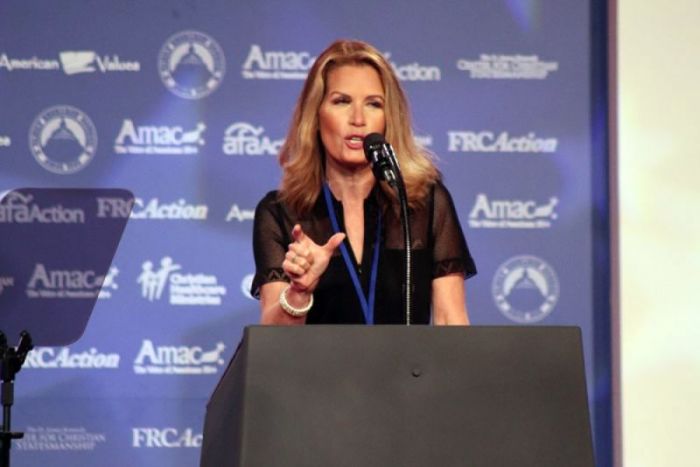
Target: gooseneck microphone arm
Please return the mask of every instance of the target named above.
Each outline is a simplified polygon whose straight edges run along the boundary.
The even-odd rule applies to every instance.
[[[378,180],[384,180],[397,191],[400,207],[401,220],[404,236],[404,284],[403,284],[406,325],[411,325],[412,293],[412,259],[411,248],[412,242],[411,238],[410,223],[407,195],[404,182],[396,156],[390,144],[385,141],[383,136],[376,132],[366,136],[363,142],[364,151],[367,159],[372,165],[373,172]]]

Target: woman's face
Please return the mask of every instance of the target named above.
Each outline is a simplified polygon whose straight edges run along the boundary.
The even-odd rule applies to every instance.
[[[378,72],[370,65],[344,65],[333,69],[328,73],[326,81],[326,93],[319,109],[319,132],[328,158],[347,168],[356,168],[368,165],[363,150],[363,140],[366,135],[373,133],[385,134],[385,98],[382,83]]]

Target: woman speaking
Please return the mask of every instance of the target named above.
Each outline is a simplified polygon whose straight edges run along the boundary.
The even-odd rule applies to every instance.
[[[428,152],[417,145],[412,131],[407,99],[391,66],[377,49],[364,42],[341,40],[333,43],[318,56],[309,73],[295,108],[290,127],[279,157],[283,172],[280,189],[267,194],[256,207],[253,242],[256,270],[251,293],[260,299],[262,324],[405,324],[403,293],[404,246],[398,198],[387,182],[378,182],[364,153],[363,142],[367,134],[378,133],[393,145],[407,192],[411,223],[413,280],[411,324],[468,324],[464,280],[477,273],[451,199]]]

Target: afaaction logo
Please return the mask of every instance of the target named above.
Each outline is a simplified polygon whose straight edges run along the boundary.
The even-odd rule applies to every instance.
[[[67,208],[60,204],[48,206],[39,206],[34,200],[33,195],[24,193],[17,191],[12,191],[3,196],[0,195],[0,223],[17,224],[35,223],[46,224],[72,224],[85,222],[85,211],[79,208]]]
[[[284,139],[272,139],[264,134],[265,130],[262,126],[256,127],[246,122],[237,122],[230,125],[225,131],[222,149],[225,155],[251,155],[255,156],[266,155],[276,156],[284,142]]]

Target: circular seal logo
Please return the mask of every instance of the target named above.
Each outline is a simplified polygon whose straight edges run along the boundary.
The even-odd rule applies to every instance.
[[[243,279],[241,283],[241,291],[244,296],[252,300],[256,299],[251,295],[250,291],[253,283],[254,275],[255,274],[247,274]]]
[[[200,99],[210,94],[220,85],[225,73],[225,57],[222,49],[214,39],[206,34],[196,31],[182,31],[171,36],[161,48],[158,58],[158,69],[161,79],[167,88],[177,96],[188,99]]]
[[[44,109],[34,120],[29,131],[29,146],[32,153],[39,164],[48,171],[59,174],[70,174],[80,171],[88,165],[95,155],[97,146],[97,134],[94,124],[86,114],[77,108],[69,106],[56,106]]]
[[[559,283],[555,272],[552,267],[540,258],[533,256],[522,255],[511,258],[502,264],[497,270],[492,283],[492,292],[496,306],[508,318],[518,323],[533,323],[541,320],[551,313],[559,298]]]

